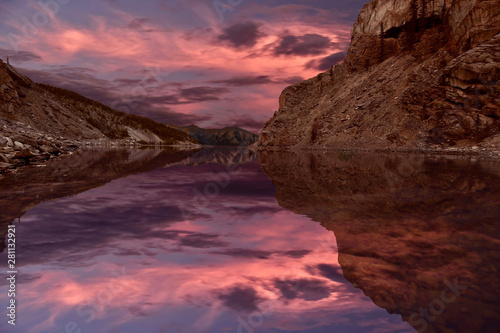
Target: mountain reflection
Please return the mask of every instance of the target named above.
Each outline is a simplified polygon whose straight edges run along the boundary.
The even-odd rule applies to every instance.
[[[255,158],[254,154],[247,149],[215,149],[181,150],[173,149],[154,149],[136,150],[132,149],[90,150],[81,150],[69,156],[49,161],[45,164],[35,168],[25,168],[0,180],[0,238],[4,238],[7,232],[7,226],[15,219],[19,219],[28,211],[43,201],[52,200],[63,197],[70,196],[104,185],[110,181],[134,174],[152,171],[161,167],[172,167],[177,165],[192,166],[210,163],[232,166],[250,162]],[[5,249],[4,244],[0,242],[0,253]]]
[[[344,278],[339,264],[335,236],[320,225],[279,206],[276,200],[276,190],[251,153],[231,152],[223,156],[215,152],[216,160],[225,164],[212,164],[206,154],[198,159],[195,153],[173,158],[171,153],[153,152],[136,160],[140,166],[123,170],[129,157],[108,165],[108,176],[99,178],[103,186],[90,188],[98,183],[89,180],[84,191],[85,175],[71,174],[81,172],[79,168],[67,168],[66,178],[72,181],[40,181],[47,188],[67,195],[42,202],[25,213],[16,228],[19,262],[19,313],[24,314],[15,329],[26,333],[63,332],[68,324],[84,332],[191,332],[352,332],[356,333],[377,332],[399,333],[414,330],[397,315],[391,315],[377,306]],[[0,330],[8,333],[11,328],[2,320]],[[7,285],[1,281],[0,293],[5,294]],[[87,162],[94,158],[105,163],[99,156],[87,156]],[[143,154],[147,152],[126,152],[122,155]],[[6,260],[5,252],[0,255],[0,260]],[[204,194],[206,202],[198,198]]]
[[[277,187],[277,198],[280,205],[298,214],[306,215],[334,233],[338,242],[339,260],[345,278],[371,298],[374,303],[392,313],[398,313],[419,332],[498,332],[500,328],[500,227],[500,166],[499,162],[473,161],[462,158],[415,155],[389,155],[357,154],[350,152],[304,153],[275,153],[265,152],[260,154],[261,167]]]
[[[216,149],[199,151],[147,150],[84,151],[37,169],[27,169],[3,180],[0,204],[4,226],[21,216],[16,228],[19,265],[19,313],[23,314],[16,329],[27,333],[63,332],[68,322],[85,332],[304,332],[403,333],[417,332],[498,332],[499,322],[500,216],[500,168],[498,163],[437,156],[356,154],[352,152],[296,153],[261,152],[257,163],[254,153],[244,149]],[[0,283],[0,294],[6,294],[6,281]],[[0,322],[0,331],[10,332],[5,322]],[[0,260],[6,262],[6,255],[3,251]]]

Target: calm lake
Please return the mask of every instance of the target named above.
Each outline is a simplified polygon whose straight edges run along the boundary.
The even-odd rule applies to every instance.
[[[311,153],[255,153],[242,149],[206,149],[199,151],[150,150],[123,150],[81,151],[41,167],[25,169],[0,181],[0,236],[5,237],[10,223],[16,226],[16,326],[8,324],[7,242],[0,247],[2,310],[0,332],[44,333],[231,332],[377,333],[448,332],[500,333],[500,163],[457,157],[374,154],[339,151]]]

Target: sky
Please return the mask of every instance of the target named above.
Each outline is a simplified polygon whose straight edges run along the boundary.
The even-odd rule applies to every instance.
[[[36,81],[72,90],[122,111],[148,117],[160,122],[181,126],[196,124],[202,127],[217,128],[228,126],[238,126],[257,133],[278,108],[278,96],[286,86],[314,76],[342,61],[349,44],[351,28],[366,0],[289,0],[142,0],[108,0],[104,1],[48,0],[25,1],[1,0],[0,5],[0,58],[5,59],[9,54],[11,64]]]

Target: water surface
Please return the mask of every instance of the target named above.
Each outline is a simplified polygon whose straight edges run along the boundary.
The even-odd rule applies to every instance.
[[[205,150],[197,152],[124,150],[82,152],[34,172],[26,171],[2,184],[3,224],[16,220],[18,261],[18,318],[16,328],[0,321],[1,332],[325,332],[498,332],[499,295],[497,271],[499,264],[500,169],[498,163],[436,157],[367,155],[344,152],[321,154],[263,153],[258,157],[246,150]],[[448,282],[456,280],[467,287],[436,316],[432,312]],[[428,318],[417,311],[423,307],[431,310]],[[0,294],[6,295],[8,287],[2,282]],[[0,260],[6,262],[5,250]]]

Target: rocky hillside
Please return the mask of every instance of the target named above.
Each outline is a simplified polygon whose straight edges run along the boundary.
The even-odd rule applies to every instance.
[[[199,144],[187,134],[174,128],[166,126],[149,119],[117,111],[107,106],[68,90],[36,83],[23,75],[10,65],[3,63],[0,59],[0,171],[56,156],[78,146],[91,145],[127,145],[150,144],[177,145],[194,145]]]
[[[204,129],[194,125],[192,125],[185,127],[179,127],[179,129],[183,131],[199,142],[204,145],[221,146],[249,146],[257,141],[258,135],[252,133],[237,127],[228,127],[220,129]]]
[[[279,109],[262,130],[258,143],[260,147],[284,147],[313,148],[334,147],[400,149],[422,149],[453,146],[462,147],[481,145],[485,148],[499,146],[500,140],[500,0],[432,0],[373,0],[363,8],[352,30],[352,42],[345,62],[311,79],[285,88],[279,100]]]

